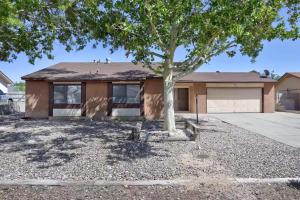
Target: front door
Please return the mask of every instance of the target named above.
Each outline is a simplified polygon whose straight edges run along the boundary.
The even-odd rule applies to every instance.
[[[174,103],[175,111],[187,111],[189,110],[188,105],[188,88],[176,88],[174,92]]]

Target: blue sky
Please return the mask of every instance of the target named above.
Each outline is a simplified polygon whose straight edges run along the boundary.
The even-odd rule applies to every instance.
[[[199,68],[197,71],[210,72],[208,71],[234,72],[245,72],[253,70],[261,71],[265,69],[273,70],[280,75],[288,71],[300,71],[300,40],[294,41],[284,41],[274,40],[273,42],[264,42],[264,49],[257,58],[255,63],[252,63],[249,57],[238,54],[233,58],[229,58],[225,55],[221,55],[217,57],[213,58],[211,62]],[[95,59],[100,59],[103,61],[108,56],[113,62],[122,61],[126,61],[130,62],[131,58],[126,58],[124,50],[117,51],[113,54],[109,54],[109,49],[104,49],[100,47],[96,49],[89,47],[81,51],[74,51],[69,53],[65,51],[63,46],[56,44],[52,54],[56,57],[52,60],[45,58],[36,61],[34,65],[29,64],[26,56],[21,54],[13,63],[0,62],[0,69],[14,81],[21,81],[20,77],[27,74],[49,66],[59,62],[74,62],[78,61],[85,62],[83,61],[90,62]],[[176,54],[176,61],[184,59],[184,49],[179,49]]]

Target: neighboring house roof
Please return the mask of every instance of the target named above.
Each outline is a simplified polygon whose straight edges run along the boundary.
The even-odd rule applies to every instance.
[[[287,72],[278,80],[278,84],[280,82],[285,78],[289,76],[295,77],[300,79],[300,72]]]
[[[135,64],[128,62],[116,62],[105,64],[107,63],[79,62],[63,62],[38,71],[22,77],[23,80],[35,80],[58,81],[78,81],[101,80],[119,80],[123,81],[138,80],[144,80],[147,78],[161,78],[161,76],[154,74],[150,69],[146,68],[141,64]],[[182,78],[179,82],[277,82],[269,78],[261,78],[258,74],[251,72],[194,72]],[[158,64],[154,64],[153,67],[158,66]]]
[[[13,84],[13,81],[1,71],[0,72],[0,83],[1,83],[6,86],[9,84]]]

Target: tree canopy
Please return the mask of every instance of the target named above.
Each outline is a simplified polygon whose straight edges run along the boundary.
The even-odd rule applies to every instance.
[[[128,54],[133,56],[135,62],[143,62],[148,65],[157,58],[164,61],[174,60],[174,53],[178,47],[182,47],[186,49],[186,58],[182,63],[172,64],[177,71],[183,74],[191,72],[204,63],[209,62],[212,57],[224,52],[233,57],[238,49],[242,54],[255,58],[263,48],[262,41],[267,40],[269,41],[276,38],[283,39],[299,39],[299,10],[300,6],[298,0],[243,0],[239,1],[223,0],[161,0],[151,1],[147,0],[91,1],[75,5],[68,10],[68,19],[82,24],[87,30],[86,39],[96,41],[95,46],[101,42],[104,46],[110,46],[112,52],[120,47],[126,49]],[[163,69],[156,69],[156,73],[163,73]]]
[[[40,58],[44,55],[51,59],[52,58],[53,42],[58,41],[66,46],[66,50],[71,50],[74,46],[79,49],[81,45],[80,36],[75,34],[81,31],[71,32],[72,29],[65,17],[65,11],[72,3],[72,1],[62,0],[49,0],[45,1],[41,0],[0,0],[0,61],[10,62],[17,58],[19,53],[25,53],[28,57],[30,63],[34,63],[35,59]]]
[[[174,110],[173,90],[176,80],[190,73],[209,61],[215,56],[225,52],[231,57],[238,51],[254,59],[262,49],[264,40],[281,39],[291,39],[295,40],[299,38],[299,0],[213,0],[137,0],[121,0],[107,1],[92,0],[73,5],[67,12],[67,20],[81,24],[81,28],[86,29],[85,42],[93,41],[95,46],[101,44],[105,47],[110,46],[112,52],[119,48],[123,48],[127,51],[127,55],[133,55],[133,62],[142,62],[147,67],[163,77],[164,83],[164,117],[165,129],[171,133],[176,132]],[[176,63],[175,52],[180,47],[186,50],[185,59]],[[158,59],[162,65],[153,69],[151,63]]]
[[[67,50],[84,48],[87,44],[92,43],[94,47],[101,45],[109,47],[112,53],[120,47],[127,51],[126,55],[131,55],[134,62],[140,62],[162,76],[164,80],[164,106],[165,122],[169,131],[175,129],[173,101],[173,89],[176,80],[192,72],[205,63],[209,62],[213,57],[225,52],[231,57],[238,51],[254,59],[264,47],[262,41],[276,39],[290,39],[295,40],[299,38],[299,26],[300,4],[299,0],[154,0],[61,0],[2,0],[0,7],[0,60],[11,61],[21,51],[30,57],[30,63],[44,54],[51,58],[51,52],[53,48],[53,42],[57,40],[64,44]],[[178,48],[184,48],[186,52],[184,61],[176,62],[175,53]],[[161,61],[161,66],[154,69],[150,63],[157,60]]]
[[[276,39],[299,39],[299,0],[239,0],[235,1],[227,0],[157,0],[153,1],[147,0],[89,0],[85,1],[77,0],[50,0],[46,1],[38,0],[1,0],[0,5],[0,61],[11,61],[16,58],[19,53],[24,52],[32,64],[36,58],[40,58],[44,55],[52,59],[53,42],[57,40],[65,45],[68,51],[75,47],[75,49],[81,49],[92,41],[96,47],[100,42],[104,47],[110,46],[112,52],[119,48],[125,48],[133,57],[135,61],[150,63],[156,58],[163,60],[168,57],[172,58],[172,52],[165,52],[171,46],[171,51],[175,51],[177,47],[184,47],[187,52],[185,61],[177,68],[186,69],[186,65],[193,65],[192,69],[210,60],[213,56],[226,51],[229,56],[233,56],[238,49],[245,55],[255,58],[262,49],[262,41]]]

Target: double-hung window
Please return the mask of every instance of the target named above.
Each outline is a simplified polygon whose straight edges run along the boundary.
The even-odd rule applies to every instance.
[[[54,97],[53,95],[54,100],[54,104],[81,104],[81,85],[54,85]]]
[[[139,104],[140,102],[140,85],[128,84],[117,84],[113,85],[113,103],[120,104]]]

